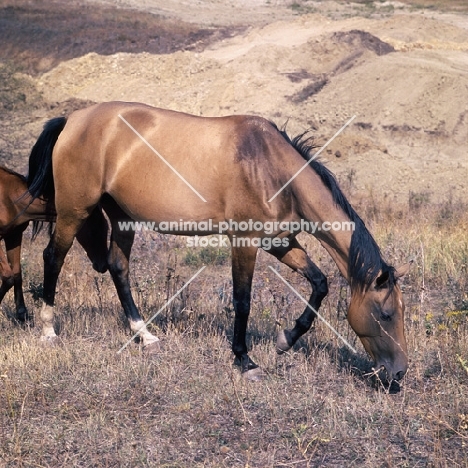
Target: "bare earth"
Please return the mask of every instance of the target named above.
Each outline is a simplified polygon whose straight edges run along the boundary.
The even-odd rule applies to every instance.
[[[372,195],[407,200],[409,192],[424,193],[433,198],[465,198],[468,181],[468,16],[406,9],[402,4],[386,2],[383,7],[367,17],[364,6],[334,2],[305,2],[308,8],[294,10],[287,1],[208,1],[188,2],[153,0],[129,0],[118,3],[124,8],[133,8],[197,23],[210,28],[244,26],[240,34],[219,41],[200,51],[187,50],[163,55],[144,53],[119,53],[105,56],[93,53],[65,61],[37,79],[37,86],[49,102],[62,101],[73,98],[95,101],[117,100],[140,101],[154,105],[197,114],[215,116],[237,113],[259,114],[281,125],[287,122],[290,134],[312,129],[322,145],[354,115],[352,123],[321,155],[341,180],[348,180],[355,195]]]

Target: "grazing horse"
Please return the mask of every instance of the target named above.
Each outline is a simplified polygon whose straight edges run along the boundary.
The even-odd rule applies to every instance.
[[[43,221],[53,221],[55,217],[55,212],[51,204],[40,198],[33,198],[28,194],[26,178],[20,174],[4,167],[0,167],[0,240],[3,239],[5,243],[6,253],[0,247],[0,273],[1,277],[0,298],[0,303],[9,290],[14,286],[14,293],[16,312],[16,319],[20,322],[24,322],[30,319],[25,304],[22,286],[21,255],[22,235],[31,220],[37,224]],[[96,209],[76,237],[85,249],[93,263],[94,268],[98,271],[103,272],[107,269],[106,253],[107,249],[107,223],[100,210]]]
[[[102,205],[113,225],[108,264],[132,331],[139,332],[145,347],[156,345],[158,339],[147,330],[133,301],[128,283],[128,261],[135,232],[119,230],[119,221],[128,220],[190,224],[190,229],[181,228],[170,233],[186,235],[217,234],[219,225],[228,226],[225,232],[232,243],[233,300],[235,316],[232,350],[246,378],[257,379],[262,373],[248,355],[246,332],[250,308],[252,279],[258,250],[267,239],[270,247],[266,251],[305,277],[313,287],[308,305],[292,329],[279,332],[277,346],[279,352],[288,351],[310,327],[318,309],[328,291],[326,277],[310,259],[295,237],[301,229],[286,229],[283,222],[298,223],[305,220],[332,227],[339,223],[354,223],[354,230],[316,229],[313,234],[328,252],[351,287],[351,299],[347,318],[366,350],[389,381],[402,379],[409,365],[404,330],[404,305],[397,279],[407,268],[394,269],[383,260],[379,248],[362,221],[347,201],[330,171],[312,157],[310,144],[304,135],[293,140],[269,121],[256,116],[201,117],[160,109],[137,103],[108,102],[74,112],[67,118],[56,118],[47,123],[31,153],[28,186],[33,197],[55,198],[57,217],[55,231],[44,253],[44,302],[41,312],[44,336],[51,339],[56,337],[53,326],[54,302],[58,277],[66,255],[79,229],[98,204]],[[273,228],[259,233],[255,225],[275,222]],[[238,242],[236,225],[243,222],[243,243]]]
[[[9,290],[14,286],[14,294],[17,320],[23,322],[29,319],[28,313],[25,305],[22,286],[21,257],[21,249],[22,235],[30,220],[35,219],[46,220],[45,213],[45,202],[37,198],[33,200],[23,197],[27,189],[26,177],[4,167],[0,167],[0,238],[5,241],[6,254],[0,247],[0,273],[2,282],[0,288],[0,303]]]

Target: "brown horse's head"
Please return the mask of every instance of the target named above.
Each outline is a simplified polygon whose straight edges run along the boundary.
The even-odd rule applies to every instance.
[[[406,340],[404,330],[404,312],[405,308],[400,287],[395,282],[390,273],[386,272],[379,275],[367,289],[353,291],[348,314],[348,320],[351,326],[361,340],[366,350],[375,362],[375,370],[381,369],[385,380],[389,381],[402,379],[408,368],[408,360]],[[409,270],[409,263],[395,270],[393,274],[395,278],[403,276]]]

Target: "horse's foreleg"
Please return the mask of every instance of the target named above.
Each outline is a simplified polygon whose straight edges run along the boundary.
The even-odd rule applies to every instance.
[[[50,241],[43,254],[44,262],[44,284],[43,305],[40,315],[43,327],[41,340],[53,341],[56,337],[56,335],[53,324],[54,316],[54,306],[57,281],[67,253],[72,245],[74,239],[84,220],[82,219],[70,218],[66,221],[58,217],[55,230]]]
[[[250,309],[252,280],[254,271],[257,251],[257,247],[232,247],[232,253],[233,300],[235,312],[234,334],[233,338],[232,349],[236,357],[236,363],[240,365],[241,371],[245,377],[253,380],[257,380],[262,376],[259,367],[249,358],[246,340],[246,332]]]
[[[267,252],[270,253],[283,263],[306,278],[310,283],[312,287],[312,293],[308,302],[309,306],[304,311],[300,317],[296,320],[296,324],[292,330],[282,330],[278,333],[277,342],[277,350],[280,354],[289,350],[303,334],[307,332],[310,328],[322,301],[328,293],[327,279],[318,267],[313,263],[297,240],[291,239],[288,247],[273,248]]]
[[[22,232],[27,228],[27,224],[17,228],[7,236],[5,236],[5,243],[8,262],[11,267],[11,271],[14,290],[14,295],[16,311],[16,319],[21,322],[25,322],[31,318],[28,314],[25,304],[23,292],[23,283],[21,265],[21,254]]]

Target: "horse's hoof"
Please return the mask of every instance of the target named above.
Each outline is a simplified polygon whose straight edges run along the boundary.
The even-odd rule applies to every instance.
[[[277,354],[281,355],[282,354],[290,350],[291,348],[287,340],[286,335],[284,330],[280,330],[277,335],[276,348]]]
[[[143,352],[149,356],[159,354],[161,350],[161,345],[159,340],[150,343],[147,345],[143,347]]]
[[[59,340],[58,336],[44,336],[44,335],[40,337],[40,341],[43,345],[53,347],[57,346],[59,344]]]
[[[264,374],[260,367],[257,367],[246,371],[242,373],[242,377],[247,380],[252,381],[259,381],[263,380],[264,376]]]

